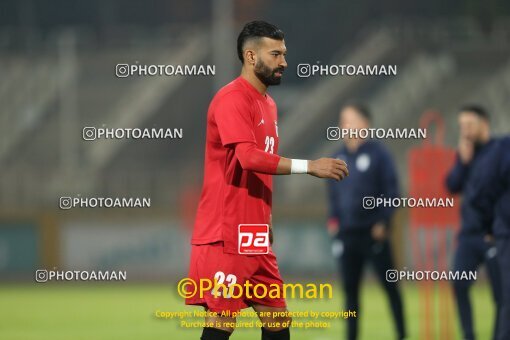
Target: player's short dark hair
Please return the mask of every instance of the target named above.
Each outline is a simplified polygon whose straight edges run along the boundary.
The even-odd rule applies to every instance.
[[[472,113],[488,122],[490,119],[489,113],[486,109],[479,105],[475,105],[469,104],[470,105],[465,105],[460,108],[459,113],[462,112],[468,112]]]
[[[343,106],[343,110],[344,109],[349,107],[353,109],[369,122],[373,121],[372,120],[372,117],[370,109],[365,105],[361,103],[357,102],[352,102]]]
[[[276,26],[271,24],[264,21],[253,21],[246,24],[243,28],[238,37],[237,42],[237,50],[238,56],[241,62],[244,63],[243,49],[245,44],[248,40],[261,38],[265,37],[277,40],[284,40],[284,33]]]

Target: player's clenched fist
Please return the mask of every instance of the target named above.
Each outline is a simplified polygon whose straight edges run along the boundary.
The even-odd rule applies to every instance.
[[[348,170],[347,165],[344,160],[329,158],[321,158],[317,160],[312,160],[308,162],[308,173],[316,177],[323,178],[329,178],[334,179],[338,181],[344,179],[349,174]]]

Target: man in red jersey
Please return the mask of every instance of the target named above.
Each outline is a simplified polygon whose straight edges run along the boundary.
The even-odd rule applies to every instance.
[[[243,285],[248,288],[236,293],[217,290],[187,295],[186,304],[203,306],[208,310],[201,340],[228,339],[233,331],[235,323],[235,313],[250,306],[258,313],[262,323],[262,339],[289,339],[290,318],[287,312],[285,300],[282,296],[272,297],[263,294],[270,287],[282,287],[283,283],[271,245],[272,175],[308,174],[321,178],[340,180],[348,175],[347,165],[342,160],[326,158],[311,161],[285,158],[277,155],[278,143],[277,111],[276,104],[266,91],[269,85],[279,85],[287,64],[285,59],[286,51],[283,32],[273,25],[262,21],[254,21],[245,25],[238,38],[236,50],[243,65],[241,75],[218,91],[208,108],[204,178],[203,187],[193,232],[189,278],[196,282],[206,279],[216,282],[225,288]],[[249,228],[263,228],[252,234],[243,231],[247,224]],[[252,246],[256,248],[252,254],[242,251],[243,246]],[[265,247],[266,251],[256,252]]]

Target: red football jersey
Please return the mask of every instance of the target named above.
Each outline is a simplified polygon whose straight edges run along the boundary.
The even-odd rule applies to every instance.
[[[238,224],[269,224],[272,205],[272,175],[243,170],[235,154],[235,144],[241,142],[252,142],[265,152],[277,154],[278,147],[277,110],[274,100],[267,94],[262,96],[245,78],[239,77],[218,91],[208,109],[203,187],[195,221],[192,242],[196,245],[223,241],[225,253],[238,253]]]

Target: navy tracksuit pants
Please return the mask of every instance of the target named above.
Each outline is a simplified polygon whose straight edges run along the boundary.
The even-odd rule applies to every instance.
[[[458,246],[455,253],[452,271],[476,271],[483,262],[486,266],[496,307],[496,316],[493,334],[493,339],[496,339],[496,335],[499,327],[499,319],[501,300],[501,291],[500,270],[499,270],[496,256],[497,252],[494,244],[488,244],[484,239],[484,235],[480,234],[461,235],[458,240]],[[454,292],[463,332],[463,339],[468,340],[473,340],[476,338],[474,333],[472,315],[472,309],[469,297],[469,289],[474,281],[458,280],[453,283]]]
[[[358,316],[361,314],[359,303],[361,279],[366,263],[371,261],[376,275],[383,287],[388,297],[397,332],[397,338],[402,340],[405,336],[404,319],[402,301],[400,293],[396,282],[388,282],[386,279],[386,271],[390,269],[395,269],[394,265],[389,241],[377,242],[371,238],[370,229],[362,232],[358,231],[351,233],[341,233],[335,241],[337,249],[340,248],[338,252],[338,262],[346,300],[346,304],[345,308],[352,311],[356,311]],[[352,340],[357,339],[358,333],[358,318],[347,318],[347,339]]]
[[[510,340],[510,238],[501,238],[496,240],[497,252],[497,258],[500,270],[502,290],[501,307],[499,322],[498,340]]]

